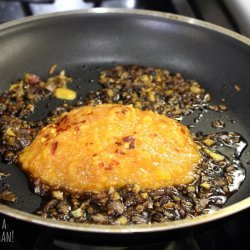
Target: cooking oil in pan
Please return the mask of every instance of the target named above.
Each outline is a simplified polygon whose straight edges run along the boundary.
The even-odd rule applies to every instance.
[[[221,155],[224,159],[220,161],[216,161],[215,159],[205,156],[205,167],[202,171],[201,176],[204,175],[206,181],[213,184],[213,186],[211,189],[211,194],[206,196],[210,202],[210,204],[207,208],[207,212],[210,213],[216,210],[224,205],[229,197],[239,189],[245,178],[246,172],[240,160],[242,153],[246,147],[247,143],[243,137],[237,133],[229,132],[224,132],[205,135],[204,136],[201,132],[197,133],[198,139],[197,143],[201,144],[203,148],[204,142],[208,139],[211,145],[205,145],[205,149],[206,148]]]

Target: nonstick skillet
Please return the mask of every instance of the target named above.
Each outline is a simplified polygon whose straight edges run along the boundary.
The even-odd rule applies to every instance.
[[[169,69],[172,72],[180,72],[187,79],[195,79],[200,82],[211,95],[214,103],[218,103],[221,99],[225,98],[229,111],[223,113],[207,112],[191,131],[209,133],[216,131],[210,125],[212,120],[219,118],[226,121],[225,131],[239,132],[249,143],[250,139],[250,95],[250,43],[249,39],[220,27],[197,20],[175,15],[156,12],[137,10],[130,11],[119,9],[91,9],[93,10],[58,13],[28,18],[0,25],[0,91],[7,89],[9,84],[22,77],[26,72],[32,72],[44,78],[48,77],[47,73],[50,66],[56,64],[74,79],[74,84],[83,86],[78,92],[83,95],[92,90],[99,88],[97,81],[100,68],[109,68],[115,65],[121,65],[135,64]],[[250,175],[248,162],[250,158],[248,147],[242,155],[241,159],[247,173],[246,178],[239,190],[228,201],[223,209],[213,213],[195,218],[172,222],[148,225],[124,226],[116,226],[80,224],[50,220],[33,215],[32,212],[39,207],[40,198],[30,191],[26,177],[17,167],[0,163],[0,170],[8,172],[12,175],[0,183],[8,182],[14,192],[19,197],[19,202],[10,206],[0,204],[0,212],[18,219],[55,228],[65,229],[75,231],[113,233],[152,232],[184,228],[220,219],[250,207]],[[40,104],[32,119],[38,119],[46,115],[48,111],[44,102]],[[191,118],[183,119],[184,124],[189,123]],[[50,107],[56,106],[60,102],[52,102]],[[235,84],[240,86],[240,91],[235,90]]]

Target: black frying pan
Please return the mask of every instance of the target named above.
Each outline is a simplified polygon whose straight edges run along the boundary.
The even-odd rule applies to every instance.
[[[181,72],[184,77],[198,80],[212,96],[214,103],[219,103],[221,98],[225,98],[230,111],[223,113],[207,112],[192,131],[202,131],[206,133],[215,132],[210,125],[211,121],[219,118],[226,121],[225,131],[232,131],[240,133],[250,143],[250,97],[250,41],[242,36],[211,24],[184,17],[156,12],[100,9],[95,9],[87,11],[69,12],[28,18],[6,24],[0,26],[0,91],[5,90],[10,82],[14,81],[23,76],[24,72],[31,72],[46,78],[48,69],[53,64],[59,65],[61,69],[65,69],[68,75],[73,77],[75,84],[82,85],[80,94],[85,95],[89,90],[98,88],[97,79],[100,67],[108,68],[118,64],[134,64],[166,68],[173,72]],[[247,147],[241,159],[247,171],[247,176],[239,191],[229,199],[224,209],[209,215],[198,217],[194,219],[151,225],[125,226],[107,226],[69,223],[47,220],[31,214],[40,205],[40,198],[30,191],[26,177],[16,166],[0,164],[0,170],[12,173],[8,180],[12,189],[18,196],[19,202],[11,206],[0,205],[0,212],[20,219],[52,227],[77,231],[117,233],[158,231],[176,229],[199,224],[221,218],[250,207],[250,174],[248,170],[249,150]],[[44,103],[40,103],[34,119],[44,116],[46,111]],[[241,86],[241,91],[237,92],[234,87],[236,83]],[[95,84],[89,82],[92,78]],[[183,122],[188,124],[188,118]],[[231,123],[231,119],[237,122]]]

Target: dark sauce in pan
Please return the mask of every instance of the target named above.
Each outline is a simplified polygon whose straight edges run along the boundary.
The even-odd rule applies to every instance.
[[[86,192],[79,194],[69,194],[63,190],[54,190],[38,179],[30,179],[33,191],[42,197],[42,203],[35,213],[41,216],[61,220],[102,224],[116,224],[120,225],[162,222],[188,218],[208,213],[222,207],[230,196],[238,190],[245,177],[245,171],[240,160],[241,155],[247,144],[243,137],[237,133],[229,132],[219,132],[206,135],[204,131],[193,134],[194,139],[200,147],[202,161],[198,164],[194,182],[187,185],[180,185],[173,187],[167,187],[156,190],[144,189],[137,185],[128,185],[121,188],[111,188],[103,192]],[[1,134],[0,147],[0,152],[5,162],[18,164],[16,156],[22,149],[31,143],[40,129],[53,121],[62,113],[70,110],[77,106],[86,105],[94,105],[105,103],[131,104],[136,107],[144,110],[149,109],[175,119],[181,120],[195,111],[200,112],[193,122],[197,124],[206,112],[223,112],[227,110],[226,105],[210,106],[211,97],[197,81],[185,80],[179,73],[173,74],[166,70],[133,66],[126,67],[118,66],[110,70],[99,71],[99,79],[102,89],[89,92],[85,99],[79,98],[73,106],[66,104],[56,107],[44,118],[37,121],[30,119],[36,105],[42,100],[53,97],[54,90],[59,87],[64,87],[72,80],[63,73],[51,77],[44,82],[37,75],[29,74],[23,79],[11,85],[10,89],[0,96],[0,130]],[[0,201],[6,203],[17,202],[17,199],[11,191],[6,184],[0,195]],[[4,173],[0,173],[3,178],[8,179]],[[217,122],[219,128],[223,122]]]

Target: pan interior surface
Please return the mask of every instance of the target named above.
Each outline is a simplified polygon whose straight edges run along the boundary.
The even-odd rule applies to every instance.
[[[224,97],[229,111],[222,113],[206,112],[192,130],[193,132],[202,131],[206,133],[219,132],[210,126],[212,120],[219,119],[224,120],[226,124],[224,131],[238,132],[248,141],[250,141],[250,118],[249,111],[250,101],[249,97],[250,89],[249,80],[250,46],[221,32],[178,20],[178,15],[171,19],[166,15],[152,15],[148,12],[114,12],[106,13],[71,12],[58,15],[51,15],[32,19],[28,21],[22,21],[0,28],[0,46],[1,50],[0,65],[0,92],[6,90],[11,82],[14,82],[28,72],[36,74],[45,79],[49,76],[47,72],[51,65],[57,64],[60,69],[65,69],[67,75],[75,79],[70,88],[77,90],[78,94],[84,97],[89,91],[98,89],[98,75],[101,68],[110,68],[116,65],[128,65],[135,64],[145,66],[165,68],[174,73],[179,72],[187,79],[195,79],[211,94],[214,104],[220,104]],[[19,202],[12,205],[13,208],[30,213],[37,209],[41,199],[30,191],[26,177],[17,167],[0,163],[0,171],[9,172],[8,182],[13,192],[17,194]],[[246,179],[238,191],[228,201],[226,206],[232,205],[250,196],[250,175],[248,170],[249,148],[247,148],[241,158],[243,164],[247,171]],[[49,100],[49,109],[45,107],[46,102],[41,102],[31,118],[35,120],[40,119],[62,101],[56,100]],[[184,124],[192,123],[193,115],[182,120]],[[236,92],[235,85],[239,85],[241,90]],[[6,180],[2,179],[0,182],[1,186]],[[81,86],[80,90],[77,86]]]

